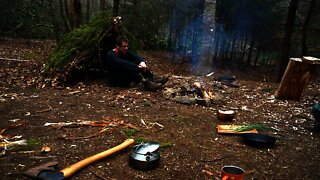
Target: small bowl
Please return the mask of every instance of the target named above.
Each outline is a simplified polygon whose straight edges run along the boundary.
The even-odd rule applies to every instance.
[[[235,118],[236,114],[237,113],[233,110],[218,110],[217,114],[217,118],[222,121],[231,121]]]

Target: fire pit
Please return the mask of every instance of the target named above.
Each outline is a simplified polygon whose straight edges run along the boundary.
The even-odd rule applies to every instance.
[[[166,88],[163,92],[163,96],[167,99],[184,104],[197,104],[205,106],[209,106],[218,102],[216,101],[221,101],[222,97],[221,96],[217,94],[213,94],[212,90],[209,88],[205,88],[205,86],[199,82],[196,82],[191,85],[186,83],[179,86],[175,88]]]

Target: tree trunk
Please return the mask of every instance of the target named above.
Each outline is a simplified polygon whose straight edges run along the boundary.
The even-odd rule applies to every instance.
[[[73,0],[74,2],[73,10],[75,13],[74,12],[75,16],[75,23],[76,27],[78,27],[82,24],[83,20],[82,5],[81,0]]]
[[[219,49],[220,49],[219,47],[221,39],[221,33],[223,28],[222,26],[222,22],[223,0],[216,0],[215,20],[215,24],[216,24],[215,28],[214,39],[214,54],[212,60],[212,65],[216,65],[218,64],[219,54],[220,54]]]
[[[220,28],[221,25],[218,24],[216,27],[215,31],[214,40],[214,53],[212,61],[212,64],[215,65],[218,63],[219,49],[219,45],[221,40],[220,39],[220,30],[221,26]]]
[[[258,60],[260,56],[261,50],[261,49],[262,48],[258,47],[256,56],[254,62],[254,67],[258,66],[257,65]]]
[[[282,47],[280,62],[280,66],[279,73],[278,77],[277,82],[280,82],[284,73],[289,60],[290,55],[291,41],[294,27],[296,15],[297,8],[298,6],[298,1],[300,0],[291,0],[289,6],[285,28],[285,33],[283,42]]]
[[[236,37],[236,33],[233,33],[232,38],[232,42],[231,49],[230,58],[234,63],[236,58],[235,57],[236,52],[235,54],[236,48],[235,50],[236,46],[237,38]]]
[[[99,7],[100,11],[104,11],[106,8],[106,0],[100,0],[100,6]]]
[[[94,5],[94,0],[87,0],[86,9],[86,21],[89,22],[90,21],[92,6],[93,3]]]
[[[69,9],[68,7],[69,11],[68,10],[69,14],[69,21],[72,29],[79,27],[82,23],[82,5],[80,0],[70,0]]]
[[[174,49],[173,46],[173,42],[172,44],[173,38],[173,20],[171,15],[170,24],[169,22],[169,27],[168,42],[167,40],[168,44],[169,50],[173,50]]]
[[[307,41],[307,35],[308,27],[310,20],[310,18],[313,12],[315,4],[316,4],[316,1],[315,0],[311,0],[309,10],[308,9],[307,15],[303,24],[302,31],[302,56],[304,56],[308,54]]]
[[[59,3],[60,11],[64,25],[65,29],[66,32],[70,32],[72,28],[71,27],[67,14],[68,14],[67,12],[68,4],[67,6],[67,1],[65,0],[59,0]]]
[[[55,14],[55,4],[54,6],[55,1],[48,1],[49,6],[48,9],[49,7],[49,12],[50,14],[53,27],[55,36],[56,42],[59,42],[60,40],[60,35],[59,37],[60,31],[60,26],[58,22],[57,18]]]
[[[286,69],[278,89],[276,93],[276,97],[279,99],[286,100],[300,100],[303,90],[310,81],[310,80],[314,78],[317,72],[316,69],[317,69],[317,65],[320,64],[320,59],[309,57],[303,57],[302,59],[300,58],[291,58]]]
[[[246,52],[247,38],[248,38],[246,33],[244,34],[243,34],[240,45],[240,52],[239,56],[240,56],[238,59],[238,64],[239,66],[241,65],[242,67],[244,60],[244,59]]]
[[[113,14],[112,12],[113,16],[119,16],[119,8],[120,0],[113,0]]]
[[[170,0],[170,5],[171,13],[172,13],[170,17],[169,26],[168,41],[167,41],[169,49],[170,50],[172,51],[174,49],[173,46],[173,37],[174,23],[173,25],[174,21],[174,16],[175,8],[174,10],[173,0]]]
[[[195,27],[193,28],[192,39],[192,61],[193,65],[198,65],[199,63],[199,46],[201,46],[202,38],[202,33],[203,19],[204,8],[205,0],[201,0],[197,6],[199,10],[197,12],[193,20],[195,21]]]
[[[30,42],[31,36],[31,28],[25,28],[26,35],[27,39],[27,44],[29,48],[31,46]],[[26,11],[27,11],[27,14],[30,14],[32,6],[33,0],[29,0],[28,3]],[[26,19],[26,25],[27,27],[31,27],[32,24],[31,23],[29,19],[31,17],[25,17]]]
[[[232,41],[232,37],[228,36],[227,41],[226,45],[227,44],[226,48],[227,47],[226,55],[226,59],[229,63],[231,61],[231,57],[232,43],[231,45]]]
[[[65,0],[65,4],[67,5],[66,7],[66,11],[68,16],[68,20],[70,24],[71,30],[73,30],[75,26],[75,20],[74,22],[75,15],[73,9],[73,4],[75,0]]]
[[[254,42],[255,42],[254,36],[251,36],[250,45],[248,55],[246,64],[249,66],[251,65],[252,55],[254,46]]]

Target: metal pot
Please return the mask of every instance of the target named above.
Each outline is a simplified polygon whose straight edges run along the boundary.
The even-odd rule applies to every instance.
[[[217,118],[222,121],[233,121],[234,117],[235,119],[236,113],[236,112],[232,110],[225,110],[227,111],[222,110],[218,110],[217,114]]]
[[[265,134],[249,133],[247,134],[243,134],[242,136],[244,143],[251,146],[260,147],[273,147],[275,144],[277,139],[276,138]]]
[[[139,170],[145,171],[152,170],[158,167],[160,163],[160,155],[158,151],[160,144],[156,142],[150,142],[146,143],[142,143],[133,147],[132,151],[129,157],[129,165],[133,168]]]

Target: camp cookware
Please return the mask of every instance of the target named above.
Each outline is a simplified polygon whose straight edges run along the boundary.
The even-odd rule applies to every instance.
[[[249,133],[245,134],[242,135],[242,136],[244,143],[251,146],[260,147],[272,147],[274,146],[276,142],[276,138],[265,134]]]
[[[224,180],[244,180],[245,172],[242,168],[236,166],[228,165],[227,166],[223,166],[221,170],[221,179]]]
[[[236,114],[237,113],[233,110],[218,110],[217,114],[217,118],[222,121],[231,121],[235,118]]]
[[[158,151],[160,144],[156,142],[150,142],[146,143],[142,143],[133,147],[132,151],[129,157],[129,165],[135,169],[144,171],[151,170],[152,170],[159,166],[160,160],[160,155]]]

